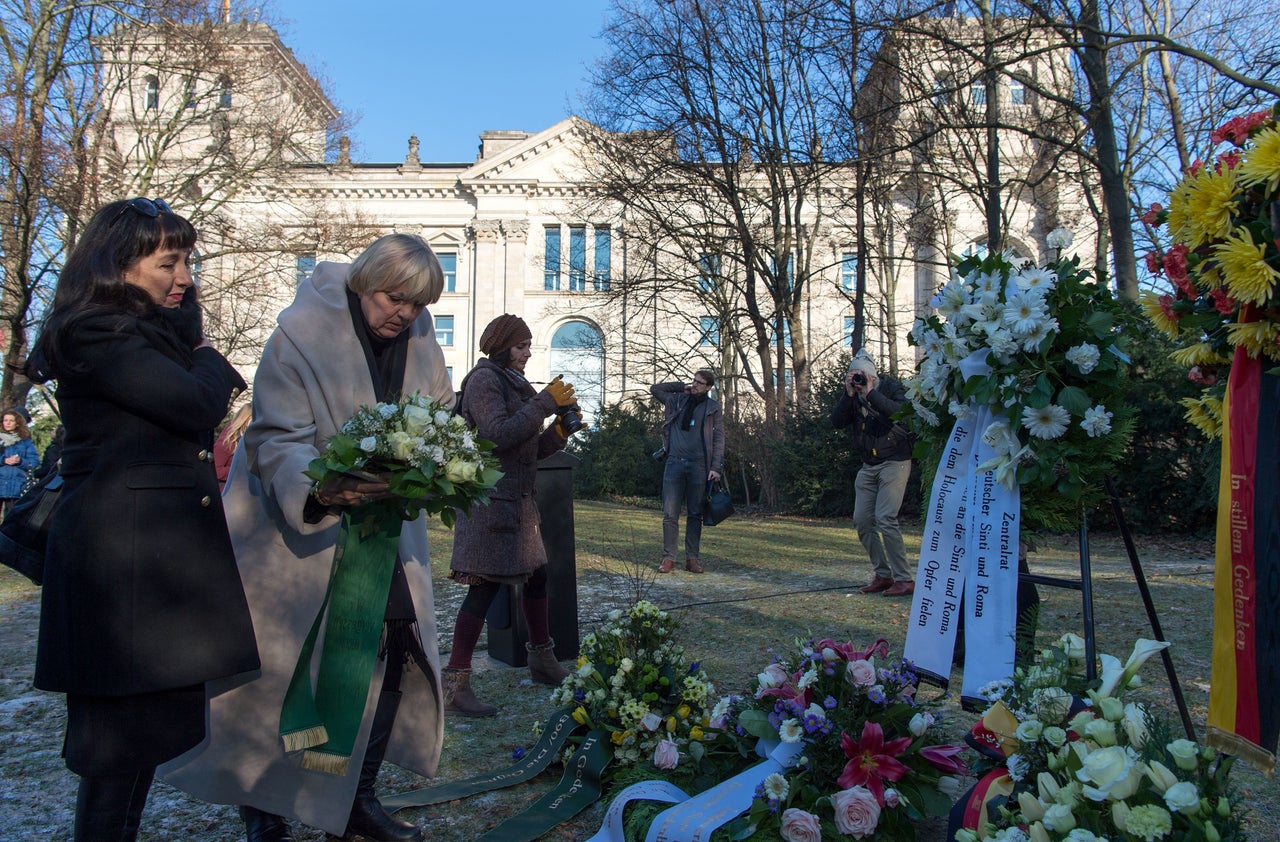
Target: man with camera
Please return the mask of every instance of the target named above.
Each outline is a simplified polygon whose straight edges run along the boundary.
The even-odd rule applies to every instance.
[[[874,576],[871,582],[859,589],[862,594],[882,593],[886,596],[910,595],[914,590],[914,582],[908,567],[904,542],[898,523],[898,514],[910,475],[912,442],[910,433],[891,419],[905,399],[905,388],[893,377],[878,375],[874,364],[865,350],[858,350],[845,377],[845,389],[830,415],[835,428],[852,427],[854,442],[862,461],[855,483],[854,525],[873,565]]]
[[[693,573],[705,572],[698,559],[702,526],[702,510],[708,482],[718,482],[723,472],[724,444],[723,417],[719,403],[707,395],[716,382],[712,371],[702,369],[695,373],[691,383],[667,382],[652,385],[649,392],[664,405],[663,448],[653,455],[665,464],[662,492],[663,510],[663,556],[658,572],[669,573],[674,572],[678,535],[678,522],[682,507],[687,510],[685,542],[685,569]]]

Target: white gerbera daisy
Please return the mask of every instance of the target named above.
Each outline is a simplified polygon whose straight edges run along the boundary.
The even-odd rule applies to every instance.
[[[782,743],[797,743],[804,737],[804,729],[799,719],[793,718],[788,718],[781,723],[779,727],[779,736]]]
[[[1097,405],[1086,410],[1081,426],[1091,438],[1105,435],[1111,432],[1111,420],[1113,416],[1103,405]]]
[[[781,801],[786,798],[789,792],[789,786],[785,777],[778,773],[772,773],[765,778],[763,782],[763,789],[766,797],[772,800]]]
[[[1028,353],[1035,353],[1039,351],[1041,345],[1048,336],[1059,328],[1059,324],[1055,318],[1049,318],[1041,321],[1036,325],[1035,329],[1021,338],[1021,348]]]
[[[1038,438],[1049,440],[1058,438],[1066,432],[1070,418],[1069,412],[1063,407],[1055,404],[1050,404],[1042,408],[1025,407],[1022,414],[1022,421],[1031,435]]]
[[[1015,336],[1022,337],[1032,333],[1040,322],[1046,316],[1045,301],[1039,293],[1029,290],[1021,290],[1009,297],[1003,313],[1003,321],[1012,331]]]
[[[1043,294],[1055,286],[1057,279],[1056,273],[1046,268],[1032,266],[1025,269],[1012,279],[1020,290],[1038,290]]]

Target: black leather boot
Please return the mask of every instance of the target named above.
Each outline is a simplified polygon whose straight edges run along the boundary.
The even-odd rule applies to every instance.
[[[288,821],[281,816],[265,812],[249,806],[239,806],[239,813],[246,826],[246,834],[247,842],[293,842],[294,838]]]
[[[154,770],[148,769],[137,775],[125,818],[125,823],[120,842],[135,842],[138,835],[142,814],[144,810],[150,787],[154,777]]]
[[[142,788],[141,803],[138,807],[139,818],[151,780],[151,771],[144,774],[134,772],[119,774],[85,776],[81,778],[77,796],[74,824],[74,842],[118,842],[123,839],[131,840],[136,837],[136,824],[133,830],[133,836],[126,836],[126,829],[136,790]]]
[[[378,773],[384,757],[400,700],[401,693],[384,691],[380,694],[359,776],[356,793],[347,829],[347,836],[359,836],[371,842],[424,842],[425,837],[421,829],[413,824],[396,818],[385,811],[376,797],[374,789]]]

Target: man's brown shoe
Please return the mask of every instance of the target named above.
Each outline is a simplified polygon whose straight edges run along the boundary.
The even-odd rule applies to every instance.
[[[686,565],[685,563],[686,570],[692,573],[699,574],[703,573],[704,569],[696,558],[691,558],[686,560]]]
[[[857,590],[864,594],[872,594],[887,590],[894,585],[894,580],[891,578],[876,576],[871,582]]]
[[[901,581],[895,583],[883,592],[885,597],[894,596],[911,595],[914,591],[914,583],[907,581]]]
[[[658,572],[663,573],[673,573],[675,564],[674,559],[667,557],[662,559],[661,563],[658,569]]]

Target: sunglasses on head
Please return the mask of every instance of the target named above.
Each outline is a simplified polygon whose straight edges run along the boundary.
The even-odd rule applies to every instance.
[[[110,224],[114,225],[127,211],[132,210],[149,218],[157,218],[161,212],[173,214],[172,208],[162,199],[152,199],[141,197],[128,199],[112,219]]]

